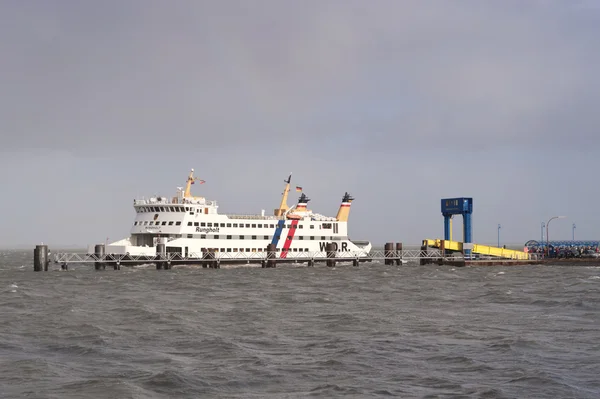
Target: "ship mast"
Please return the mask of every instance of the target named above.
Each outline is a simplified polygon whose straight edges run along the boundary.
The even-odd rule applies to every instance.
[[[290,173],[289,178],[283,181],[287,184],[282,195],[282,199],[279,208],[275,209],[274,211],[274,215],[277,216],[281,216],[285,214],[285,213],[289,208],[287,204],[287,200],[290,188],[291,177],[292,173]]]
[[[191,194],[191,186],[195,181],[199,180],[201,185],[205,181],[198,179],[199,178],[193,176],[194,172],[194,169],[192,168],[189,175],[187,179],[185,191],[183,195],[183,198],[203,198],[201,197],[193,197]]]

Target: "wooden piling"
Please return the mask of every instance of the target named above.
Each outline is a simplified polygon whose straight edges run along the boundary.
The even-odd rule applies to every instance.
[[[269,268],[275,268],[276,266],[276,245],[274,244],[268,244],[266,248],[267,252],[267,258],[266,267]]]
[[[401,242],[397,242],[399,243],[396,243],[396,265],[401,265],[402,263],[403,245]]]
[[[105,245],[103,244],[99,244],[95,245],[94,253],[96,261],[95,262],[95,270],[104,270],[105,268]]]
[[[335,267],[336,265],[335,254],[336,256],[336,251],[335,249],[336,247],[334,243],[327,243],[325,249],[326,249],[327,265],[327,266],[331,267]]]
[[[387,265],[393,265],[394,263],[394,252],[393,247],[394,249],[394,243],[389,242],[384,244],[384,264]]]
[[[48,271],[49,260],[48,255],[48,245],[37,245],[34,249],[34,271]]]

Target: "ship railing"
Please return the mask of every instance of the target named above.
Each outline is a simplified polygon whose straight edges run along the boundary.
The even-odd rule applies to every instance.
[[[239,214],[238,214],[224,214],[230,219],[236,219],[257,220],[280,220],[283,218],[278,216],[268,215],[263,216],[261,215]]]

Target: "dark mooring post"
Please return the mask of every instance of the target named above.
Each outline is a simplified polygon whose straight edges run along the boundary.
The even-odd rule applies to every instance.
[[[104,270],[105,268],[105,245],[103,244],[96,244],[94,252],[96,261],[95,264],[95,270]]]
[[[211,250],[213,260],[212,263],[212,268],[219,269],[220,267],[220,260],[217,255],[218,249],[214,248]]]
[[[266,249],[267,251],[267,258],[266,267],[269,268],[275,268],[276,266],[276,245],[274,244],[268,244]]]
[[[166,263],[165,261],[166,257],[166,245],[163,243],[158,243],[156,247],[156,270],[160,270],[164,268]]]
[[[400,243],[396,243],[396,263],[397,265],[401,265],[402,264],[403,248],[403,244],[399,242]]]
[[[333,243],[327,243],[325,248],[326,250],[327,262],[327,266],[331,267],[335,267],[336,265],[335,254],[336,256],[336,245]]]
[[[394,243],[385,243],[384,248],[384,264],[387,265],[393,265],[394,263],[394,252],[393,247],[394,249]]]
[[[430,263],[429,257],[428,254],[428,246],[425,240],[424,240],[422,244],[423,244],[420,248],[420,261],[419,259],[420,265],[425,265],[429,263]]]
[[[48,271],[49,258],[48,257],[48,245],[37,245],[34,249],[34,271]]]

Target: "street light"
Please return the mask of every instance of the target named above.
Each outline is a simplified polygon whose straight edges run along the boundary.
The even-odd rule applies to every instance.
[[[573,223],[572,228],[572,240],[575,241],[575,233],[576,225],[577,224]]]
[[[541,242],[543,246],[544,238],[544,233],[545,223],[543,222],[541,222]]]
[[[496,246],[500,247],[500,232],[501,226],[502,225],[498,224],[498,245]]]
[[[546,256],[550,255],[549,254],[549,225],[552,220],[557,219],[564,218],[567,216],[553,216],[555,217],[551,217],[546,224],[546,239],[547,243],[546,250]]]

